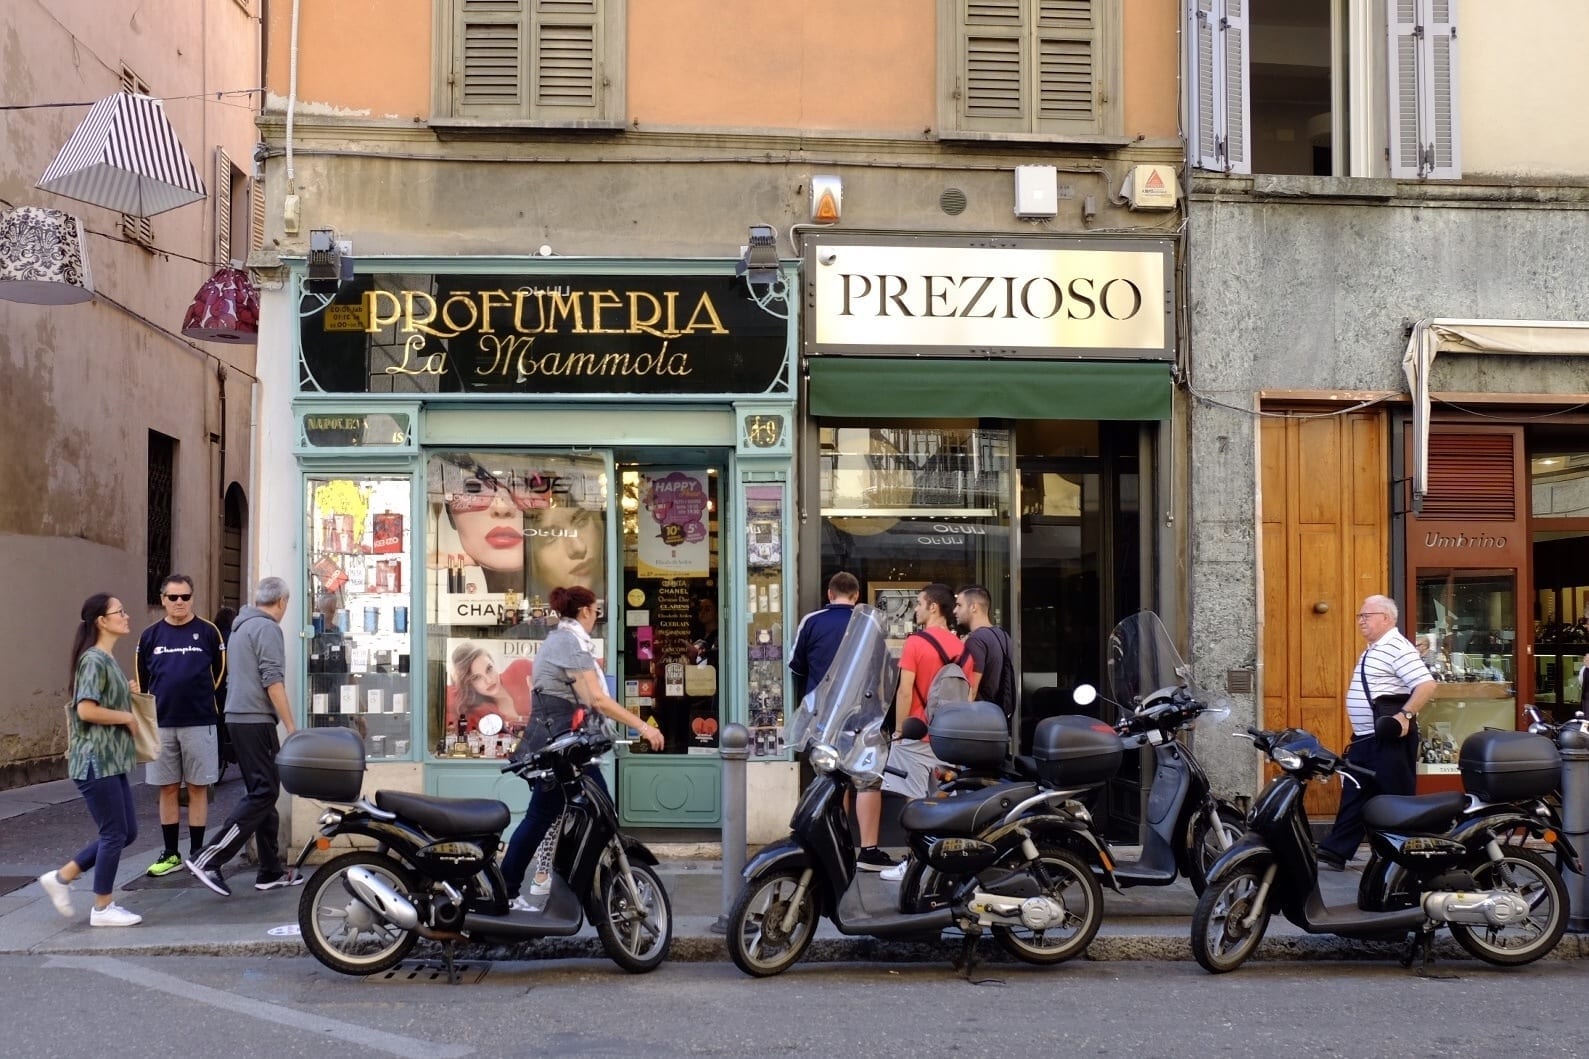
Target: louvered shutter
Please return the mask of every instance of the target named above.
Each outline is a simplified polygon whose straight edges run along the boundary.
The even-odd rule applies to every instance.
[[[462,117],[514,119],[528,117],[525,97],[527,46],[529,14],[524,0],[455,0],[453,83],[453,114]]]
[[[1219,40],[1221,60],[1223,129],[1221,151],[1224,168],[1233,173],[1251,173],[1249,121],[1249,20],[1250,0],[1223,0],[1224,14]]]
[[[1078,135],[1103,131],[1102,108],[1108,101],[1099,75],[1102,66],[1099,6],[1107,0],[1037,0],[1035,41],[1036,109],[1034,131]]]
[[[957,128],[970,132],[1047,133],[1063,136],[1083,136],[1104,131],[1113,101],[1105,73],[1109,43],[1103,23],[1110,0],[957,0],[954,51],[955,99],[954,120]]]
[[[1389,111],[1389,152],[1391,176],[1402,178],[1434,178],[1453,179],[1460,177],[1460,161],[1457,147],[1456,52],[1455,0],[1391,0],[1388,23],[1387,92]]]
[[[1419,88],[1425,125],[1426,175],[1438,179],[1457,179],[1462,175],[1458,148],[1457,91],[1456,0],[1424,0],[1430,9],[1424,33],[1427,62],[1421,65]]]
[[[1429,483],[1419,517],[1426,520],[1459,519],[1466,521],[1513,521],[1516,517],[1515,437],[1513,433],[1468,433],[1433,431],[1428,441]]]
[[[248,185],[250,215],[249,234],[249,253],[260,250],[263,246],[266,226],[266,214],[265,187],[263,179],[250,178]]]
[[[215,150],[213,188],[215,200],[214,223],[214,262],[219,267],[229,266],[232,256],[231,249],[232,219],[232,192],[233,170],[231,161],[224,148],[217,146]]]
[[[1218,152],[1219,131],[1217,121],[1220,80],[1216,75],[1217,67],[1215,47],[1219,17],[1219,0],[1188,0],[1186,8],[1187,19],[1185,36],[1187,100],[1188,153],[1198,168],[1214,170],[1223,168]]]
[[[1187,60],[1189,153],[1199,168],[1243,173],[1250,172],[1248,37],[1248,0],[1189,0],[1187,8]]]
[[[1030,68],[1026,45],[1028,0],[962,0],[957,52],[959,60],[958,85],[958,115],[961,129],[992,132],[1023,132],[1032,129],[1029,88]]]
[[[535,14],[531,38],[532,42],[534,95],[533,117],[544,120],[576,120],[597,118],[601,110],[601,89],[599,64],[601,24],[598,0],[534,0]]]

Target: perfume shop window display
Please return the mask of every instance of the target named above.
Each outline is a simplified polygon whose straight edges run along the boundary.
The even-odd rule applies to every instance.
[[[606,464],[600,457],[490,452],[431,453],[427,465],[429,680],[428,746],[440,757],[506,758],[532,719],[531,681],[538,649],[558,620],[546,602],[555,587],[587,587],[603,602],[606,590]],[[593,633],[598,661],[605,656],[605,615]]]
[[[405,477],[317,478],[308,481],[309,598],[314,606],[308,656],[308,723],[310,727],[349,727],[360,734],[370,758],[406,758],[410,756],[410,585],[406,582],[412,543],[406,513],[410,508],[410,481]]]

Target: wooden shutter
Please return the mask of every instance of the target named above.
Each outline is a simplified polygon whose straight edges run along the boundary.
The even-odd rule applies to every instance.
[[[963,0],[958,52],[960,58],[959,95],[961,127],[972,131],[1017,132],[1030,130],[1029,69],[1025,40],[1029,29],[1026,18],[1027,0]]]
[[[217,146],[215,150],[213,187],[215,204],[214,215],[214,261],[218,268],[228,266],[232,258],[231,246],[233,166],[229,157],[223,147]]]
[[[1035,61],[1036,122],[1034,131],[1081,135],[1102,131],[1101,107],[1106,101],[1099,76],[1101,65],[1101,37],[1097,7],[1105,0],[1038,0],[1036,12]]]
[[[262,249],[266,226],[266,214],[265,187],[263,179],[250,178],[248,184],[250,214],[249,235],[249,253]]]
[[[545,120],[593,119],[599,116],[601,100],[600,73],[598,63],[601,28],[598,0],[535,0],[532,36],[534,98],[533,117]]]
[[[1388,22],[1387,89],[1389,112],[1389,157],[1392,177],[1456,179],[1461,176],[1458,144],[1455,0],[1391,0]]]
[[[527,0],[455,0],[453,84],[453,112],[456,116],[507,119],[526,117],[525,93],[528,23]]]
[[[1113,101],[1106,71],[1111,63],[1106,51],[1112,44],[1104,24],[1110,0],[957,0],[953,59],[955,108],[951,119],[958,130],[995,133],[1043,133],[1081,136],[1104,132]]]
[[[1186,47],[1186,83],[1188,87],[1188,152],[1198,168],[1243,173],[1250,172],[1248,43],[1248,0],[1190,0],[1187,8]]]
[[[1516,480],[1515,437],[1513,433],[1469,433],[1432,431],[1428,441],[1429,483],[1419,518],[1424,520],[1461,519],[1465,521],[1514,521],[1516,517]]]

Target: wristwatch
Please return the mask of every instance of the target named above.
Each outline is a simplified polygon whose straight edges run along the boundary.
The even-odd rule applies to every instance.
[[[1401,714],[1410,722],[1415,721],[1416,717],[1416,712],[1402,709]]]

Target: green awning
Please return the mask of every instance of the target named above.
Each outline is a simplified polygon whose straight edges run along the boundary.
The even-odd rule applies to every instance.
[[[809,359],[809,404],[812,415],[849,418],[891,418],[934,417],[1081,420],[1167,420],[1171,415],[1170,364],[1165,362],[1069,361],[826,357]]]

